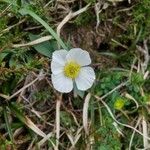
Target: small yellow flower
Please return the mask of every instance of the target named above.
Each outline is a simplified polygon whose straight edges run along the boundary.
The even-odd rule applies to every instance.
[[[114,104],[114,108],[118,110],[120,110],[124,107],[125,103],[125,100],[121,98],[117,98]]]

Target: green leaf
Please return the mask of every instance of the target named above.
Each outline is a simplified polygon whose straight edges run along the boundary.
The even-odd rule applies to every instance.
[[[24,116],[21,111],[20,112],[15,104],[10,104],[9,107],[11,110],[17,117],[21,122],[25,123],[26,121],[25,117]]]
[[[18,6],[21,6],[22,2],[21,0],[17,0],[16,2]]]
[[[3,53],[0,53],[0,64],[1,64],[3,60],[9,53],[5,52],[1,52]]]
[[[12,56],[9,61],[9,66],[10,68],[15,67],[16,67],[17,63],[16,59],[14,59],[16,58]]]
[[[85,92],[78,89],[75,83],[74,84],[74,95],[77,95],[81,97],[82,99],[84,96]]]
[[[56,43],[57,42],[52,40],[51,42],[47,41],[44,42],[33,46],[36,51],[45,56],[50,57],[51,56],[53,51],[57,48]],[[31,41],[35,40],[41,37],[39,35],[29,34],[29,37]]]

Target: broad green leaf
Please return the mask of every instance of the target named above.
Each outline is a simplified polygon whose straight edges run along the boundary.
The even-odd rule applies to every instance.
[[[57,48],[56,43],[56,41],[51,40],[50,42],[48,41],[46,41],[44,42],[33,46],[36,51],[45,56],[50,57],[52,53],[56,48],[57,50],[56,46]],[[38,35],[30,34],[29,37],[31,41],[35,40],[41,37]]]
[[[5,52],[1,52],[3,53],[0,53],[0,64],[1,64],[3,60],[9,53]]]

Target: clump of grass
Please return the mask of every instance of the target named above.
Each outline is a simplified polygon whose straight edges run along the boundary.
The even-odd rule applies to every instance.
[[[133,9],[132,14],[133,14],[133,18],[134,22],[137,27],[137,30],[140,30],[138,31],[142,30],[142,32],[140,38],[141,41],[145,38],[149,36],[150,31],[148,30],[150,27],[150,1],[146,0],[145,0],[138,2]]]

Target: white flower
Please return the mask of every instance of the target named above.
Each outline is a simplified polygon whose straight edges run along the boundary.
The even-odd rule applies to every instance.
[[[60,92],[65,93],[66,93],[70,92],[73,88],[74,83],[75,83],[78,89],[84,91],[88,89],[93,85],[95,78],[95,74],[94,70],[90,67],[88,66],[91,62],[91,60],[88,52],[79,48],[74,48],[69,51],[63,50],[58,50],[53,53],[52,58],[51,66],[52,74],[52,83],[55,89]]]

